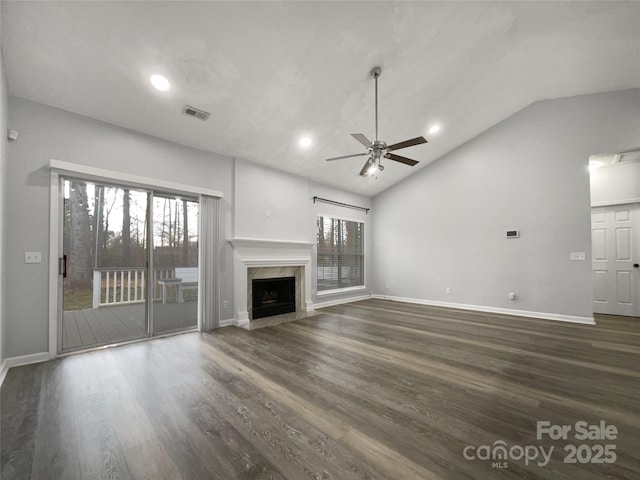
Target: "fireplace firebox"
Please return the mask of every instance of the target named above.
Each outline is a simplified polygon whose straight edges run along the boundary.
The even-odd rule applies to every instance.
[[[281,278],[252,279],[252,319],[256,319],[288,313],[296,311],[295,288],[295,277],[285,277]]]

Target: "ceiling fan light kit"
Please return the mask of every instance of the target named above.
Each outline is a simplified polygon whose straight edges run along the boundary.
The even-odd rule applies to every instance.
[[[414,166],[420,162],[390,152],[401,149],[425,143],[428,141],[422,136],[394,144],[389,146],[383,141],[378,139],[378,79],[381,74],[381,68],[377,66],[371,70],[370,75],[375,79],[375,140],[372,142],[362,133],[351,134],[354,139],[362,144],[366,149],[365,153],[354,154],[326,159],[326,161],[332,161],[361,156],[370,156],[367,160],[359,173],[361,176],[374,175],[379,171],[383,171],[384,167],[381,163],[382,158],[392,160],[410,166]]]

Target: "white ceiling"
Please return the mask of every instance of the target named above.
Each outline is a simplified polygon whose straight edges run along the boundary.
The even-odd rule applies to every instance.
[[[2,41],[9,87],[11,94],[199,148],[261,163],[366,195],[375,195],[535,100],[640,86],[640,2],[162,2],[6,2],[2,2]],[[397,152],[422,162],[414,168],[388,161],[378,179],[357,176],[365,157],[325,163],[324,158],[365,151],[349,134],[359,132],[374,137],[374,84],[368,73],[375,64],[384,68],[379,83],[380,105],[380,137],[389,144],[424,134],[430,143]],[[148,79],[153,72],[166,75],[174,87],[167,94],[151,90]],[[185,103],[212,112],[206,123],[181,114]],[[314,145],[305,151],[296,144],[301,133],[313,136]],[[426,129],[435,122],[443,124],[441,133],[428,135]]]

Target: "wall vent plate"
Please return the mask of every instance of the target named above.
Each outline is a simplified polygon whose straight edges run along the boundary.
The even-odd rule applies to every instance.
[[[519,230],[507,230],[506,233],[506,238],[518,238],[519,236]]]
[[[183,106],[183,114],[196,118],[200,120],[205,121],[210,117],[210,113],[196,108],[188,105]]]

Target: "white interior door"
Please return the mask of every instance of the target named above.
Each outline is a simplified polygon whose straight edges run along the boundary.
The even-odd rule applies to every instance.
[[[629,204],[592,208],[592,215],[593,295],[595,313],[629,316],[640,316],[640,204]]]

